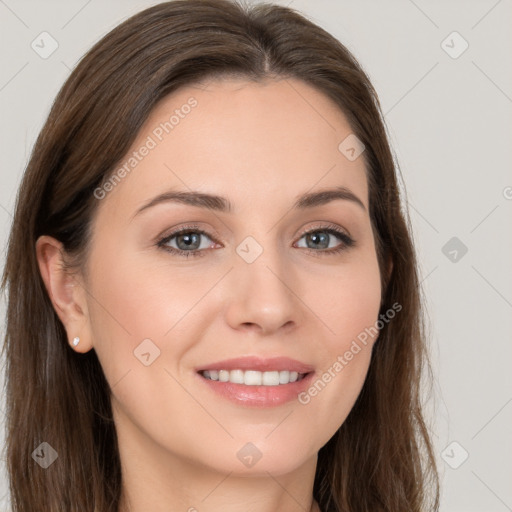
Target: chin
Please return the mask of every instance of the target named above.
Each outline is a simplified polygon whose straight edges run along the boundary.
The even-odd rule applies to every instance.
[[[309,458],[304,445],[296,443],[290,444],[281,443],[276,437],[277,442],[273,443],[270,439],[261,439],[261,442],[257,441],[234,442],[235,447],[230,446],[221,451],[212,452],[208,460],[204,460],[204,464],[210,466],[218,471],[244,477],[268,477],[269,473],[275,476],[291,473],[306,463],[311,456],[317,457],[317,452],[313,451]]]

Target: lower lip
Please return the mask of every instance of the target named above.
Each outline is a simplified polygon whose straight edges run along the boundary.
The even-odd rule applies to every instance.
[[[298,399],[298,394],[302,392],[309,387],[315,372],[309,372],[302,380],[291,383],[274,386],[255,385],[253,386],[216,381],[208,379],[197,373],[197,376],[212,390],[221,396],[239,405],[264,408],[278,406],[287,402]]]

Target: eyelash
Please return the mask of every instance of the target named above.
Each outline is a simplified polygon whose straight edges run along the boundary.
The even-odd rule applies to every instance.
[[[311,230],[307,230],[301,233],[299,239],[305,235],[318,232],[322,232],[337,236],[342,242],[338,247],[329,249],[320,250],[316,250],[308,248],[300,248],[315,256],[324,256],[337,254],[354,246],[355,242],[351,237],[332,224],[328,224]],[[156,245],[167,252],[188,258],[190,256],[196,257],[205,255],[205,250],[199,249],[187,251],[166,246],[165,244],[178,235],[183,234],[194,233],[204,235],[216,243],[214,238],[206,232],[195,225],[188,226],[184,226],[159,240]]]

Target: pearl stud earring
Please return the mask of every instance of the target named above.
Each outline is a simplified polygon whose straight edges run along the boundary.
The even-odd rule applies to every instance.
[[[80,338],[79,337],[75,337],[73,340],[73,345],[76,346],[77,346],[80,340]]]

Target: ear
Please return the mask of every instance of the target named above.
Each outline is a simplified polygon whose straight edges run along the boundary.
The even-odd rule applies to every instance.
[[[80,276],[66,271],[64,263],[65,251],[61,242],[52,237],[44,235],[38,238],[36,245],[36,254],[41,275],[53,306],[67,333],[68,341],[73,350],[84,353],[92,348],[92,342],[85,289]],[[79,337],[80,341],[76,347],[73,343],[74,337]]]

